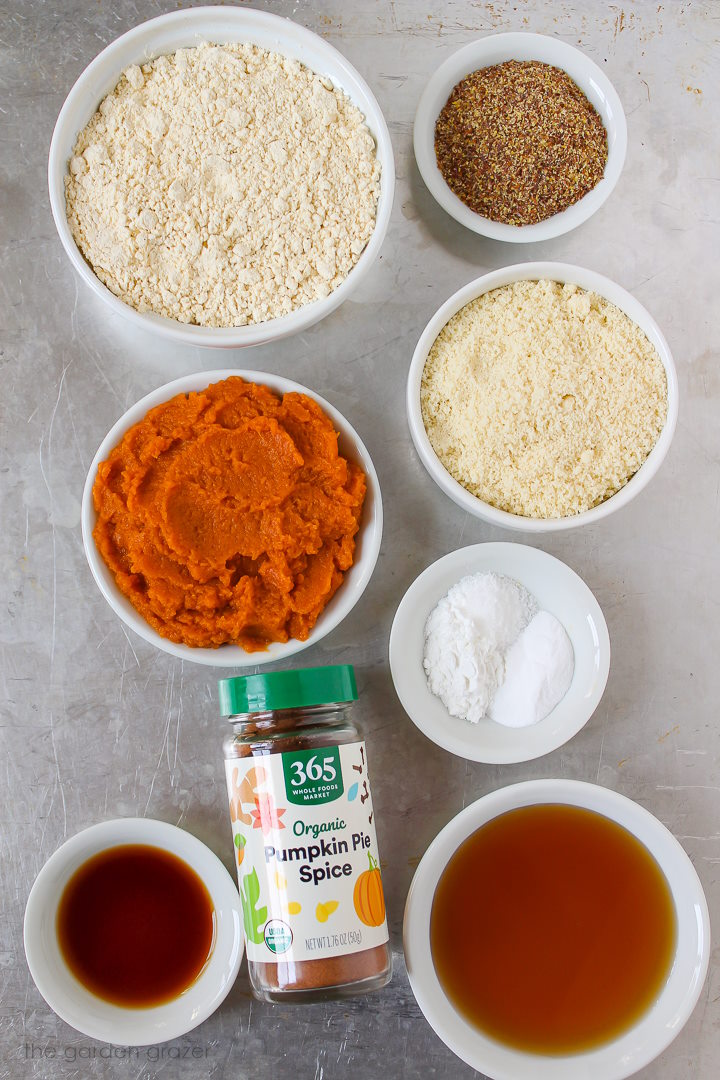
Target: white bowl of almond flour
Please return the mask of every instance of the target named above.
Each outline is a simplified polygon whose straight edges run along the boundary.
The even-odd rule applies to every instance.
[[[466,511],[493,524],[527,532],[546,532],[594,523],[631,502],[656,474],[672,441],[678,413],[677,372],[666,340],[652,317],[631,294],[600,274],[561,263],[539,262],[506,267],[475,280],[452,296],[428,323],[415,350],[407,381],[407,409],[410,431],[421,461],[438,486]]]
[[[386,123],[370,88],[342,55],[321,38],[286,18],[236,7],[207,7],[175,12],[141,24],[112,43],[87,67],[70,92],[55,126],[49,157],[50,203],[59,235],[72,264],[94,293],[135,325],[187,344],[215,347],[253,346],[307,329],[339,306],[366,275],[378,253],[389,222],[394,188],[394,162]]]

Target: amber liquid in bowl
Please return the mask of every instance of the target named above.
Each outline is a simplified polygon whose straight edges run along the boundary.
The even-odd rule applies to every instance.
[[[496,817],[468,837],[450,859],[439,881],[433,901],[430,930],[432,955],[438,979],[454,1007],[474,1026],[496,1040],[519,1050],[550,1055],[576,1054],[606,1043],[631,1027],[653,1003],[671,970],[677,936],[675,908],[666,878],[647,848],[625,829],[601,814],[570,805],[548,804],[519,808]]]
[[[146,845],[120,845],[97,854],[81,865],[66,885],[59,903],[56,926],[61,953],[72,973],[88,990],[112,1004],[134,1008],[157,1006],[174,999],[188,989],[202,971],[213,949],[215,929],[215,909],[206,887],[194,870],[178,857],[162,849]]]

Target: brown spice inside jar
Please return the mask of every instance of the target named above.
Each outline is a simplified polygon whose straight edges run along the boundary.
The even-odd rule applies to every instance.
[[[540,61],[509,61],[471,73],[454,87],[435,124],[435,149],[438,167],[451,190],[473,211],[491,220],[517,226],[535,224],[569,208],[597,185],[603,176],[608,154],[607,132],[596,109],[566,72]]]
[[[263,983],[270,990],[298,991],[330,989],[379,976],[387,969],[389,943],[344,956],[327,957],[315,960],[269,963],[255,961],[254,966]],[[251,723],[245,726],[243,738],[256,737],[257,741],[251,746],[238,741],[235,745],[236,751],[233,756],[240,758],[252,757],[259,759],[271,754],[334,746],[356,741],[358,736],[350,731],[330,735],[327,731],[297,735],[297,729],[312,722],[307,716],[307,710],[283,710],[282,715],[273,714],[272,726],[274,739],[263,740],[261,721],[255,729]],[[283,730],[289,732],[286,736],[277,738]]]
[[[295,991],[329,988],[354,983],[380,975],[387,967],[388,961],[386,944],[346,956],[330,957],[316,960],[286,963],[255,963],[256,968],[261,969],[263,981],[272,989]]]

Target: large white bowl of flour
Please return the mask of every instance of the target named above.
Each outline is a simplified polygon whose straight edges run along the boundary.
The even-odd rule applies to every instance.
[[[417,728],[439,746],[463,758],[493,764],[515,763],[535,759],[555,750],[579,732],[593,714],[603,695],[609,672],[610,644],[606,622],[594,594],[576,573],[558,559],[538,549],[521,544],[497,542],[474,545],[450,553],[429,566],[410,586],[398,607],[391,630],[389,652],[392,677],[399,700]],[[526,727],[509,727],[484,717],[476,723],[451,715],[441,699],[431,692],[423,665],[426,622],[440,600],[464,577],[485,572],[503,575],[519,583],[534,596],[539,608],[555,616],[565,628],[573,648],[574,662],[573,678],[565,695],[545,718]]]
[[[257,10],[230,6],[193,8],[164,15],[135,27],[105,48],[83,72],[71,90],[58,117],[51,144],[48,168],[50,204],[61,242],[75,270],[98,298],[137,327],[189,345],[235,348],[265,343],[305,330],[335,310],[363,280],[378,254],[390,220],[394,188],[394,161],[388,129],[378,103],[364,79],[334,47],[315,34],[288,19]],[[325,297],[306,303],[285,315],[240,326],[199,326],[133,308],[103,284],[78,248],[67,219],[64,183],[77,137],[128,69],[182,49],[195,48],[204,43],[221,44],[246,43],[300,62],[346,95],[363,116],[374,142],[381,173],[375,225],[368,241],[348,275]]]

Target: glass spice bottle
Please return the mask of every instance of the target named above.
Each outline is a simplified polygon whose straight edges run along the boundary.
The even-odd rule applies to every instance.
[[[341,665],[231,678],[219,681],[220,712],[232,722],[232,733],[224,740],[224,755],[250,979],[255,997],[270,1001],[312,1001],[359,994],[382,987],[391,979],[392,967],[365,746],[349,712],[358,694],[352,666]]]

